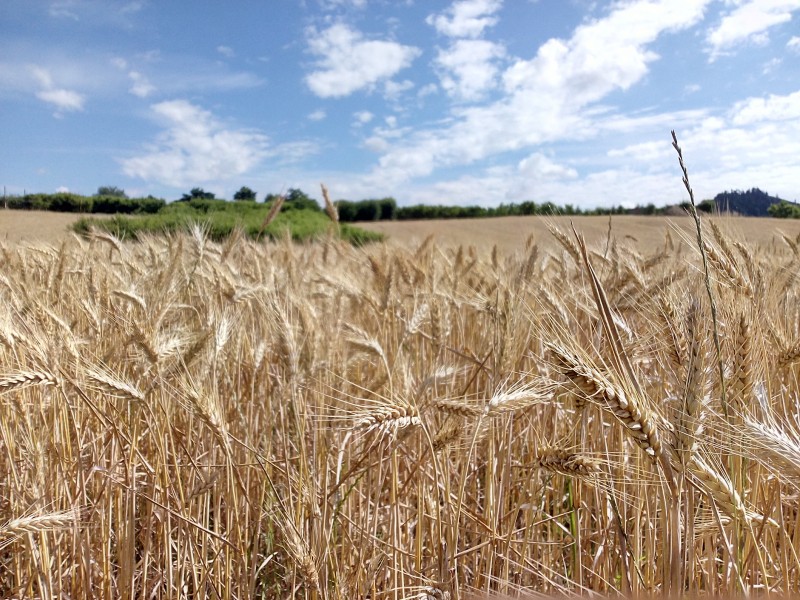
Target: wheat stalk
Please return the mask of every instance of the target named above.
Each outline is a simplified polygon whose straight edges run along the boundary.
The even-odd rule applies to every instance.
[[[40,370],[24,370],[0,375],[0,393],[13,390],[37,385],[46,386],[57,385],[58,381],[54,375],[46,371]]]
[[[592,458],[578,454],[566,449],[553,446],[544,446],[538,450],[537,454],[533,462],[534,466],[546,470],[563,475],[588,478],[598,474],[601,469],[600,462]]]

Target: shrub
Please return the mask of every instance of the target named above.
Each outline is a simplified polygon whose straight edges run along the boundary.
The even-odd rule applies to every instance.
[[[57,193],[51,195],[42,201],[47,204],[46,210],[61,212],[91,212],[93,202],[91,198],[69,193]]]
[[[800,218],[800,205],[783,200],[779,203],[776,203],[769,206],[768,211],[769,215],[774,218],[789,218],[796,219]]]

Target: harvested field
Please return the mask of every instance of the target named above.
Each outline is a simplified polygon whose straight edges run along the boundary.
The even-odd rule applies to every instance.
[[[469,593],[682,594],[797,593],[800,589],[800,297],[798,237],[793,235],[762,245],[705,221],[707,283],[699,250],[663,230],[644,249],[631,239],[594,237],[587,248],[565,228],[517,243],[513,250],[393,242],[356,248],[331,238],[315,244],[257,243],[238,236],[214,243],[200,232],[124,243],[106,234],[54,244],[0,244],[0,519],[0,598],[465,598]]]
[[[69,227],[84,215],[73,213],[64,213],[44,211],[4,210],[0,208],[0,241],[9,242],[31,241],[46,242],[58,242],[70,235]]]
[[[570,221],[584,234],[589,244],[604,245],[608,237],[609,218],[601,216],[553,217],[524,216],[483,219],[472,219],[421,221],[365,222],[357,223],[358,227],[388,235],[389,244],[403,246],[420,243],[432,234],[440,246],[474,246],[482,251],[490,251],[496,244],[505,254],[521,250],[531,234],[542,249],[550,247],[555,242],[547,228],[547,222],[569,231]],[[38,211],[0,210],[0,241],[13,242],[25,241],[58,242],[71,235],[69,227],[82,216],[76,214]],[[678,231],[691,233],[693,225],[689,217],[651,217],[614,215],[611,221],[612,236],[644,252],[655,251],[654,244],[660,243],[669,229],[679,239]],[[737,217],[722,217],[718,221],[745,241],[763,246],[781,241],[779,231],[795,237],[800,233],[800,221],[791,220]],[[91,215],[101,218],[105,215]]]
[[[445,246],[472,245],[482,250],[490,250],[495,245],[504,252],[512,252],[520,249],[531,234],[541,246],[548,246],[553,240],[547,229],[548,221],[567,231],[571,222],[584,234],[589,244],[603,245],[608,235],[609,220],[607,216],[544,217],[536,216],[426,221],[408,221],[358,222],[358,227],[386,234],[390,243],[407,244],[420,242],[430,235],[434,235],[438,243]],[[661,242],[667,230],[691,232],[695,226],[689,217],[666,217],[615,215],[611,217],[612,235],[620,240],[625,240],[641,251],[654,251],[657,244]],[[800,221],[793,220],[738,217],[722,217],[718,220],[748,242],[763,245],[779,239],[776,235],[776,229],[793,236],[800,234]]]

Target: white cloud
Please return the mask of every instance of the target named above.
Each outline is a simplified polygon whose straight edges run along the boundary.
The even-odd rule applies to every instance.
[[[53,0],[48,7],[48,13],[50,17],[57,19],[64,19],[99,24],[109,24],[120,27],[128,27],[132,16],[144,9],[144,2],[138,1],[125,2],[124,0]]]
[[[184,100],[174,100],[151,105],[154,117],[163,123],[166,129],[142,155],[121,160],[123,171],[126,175],[175,187],[185,187],[211,181],[224,180],[244,173],[258,164],[267,154],[267,137],[257,131],[228,128],[209,112]]]
[[[368,111],[358,111],[354,113],[353,112],[353,116],[357,125],[363,125],[368,123],[373,120],[374,114]]]
[[[495,25],[498,20],[495,14],[502,7],[502,0],[457,0],[443,14],[429,15],[426,19],[426,23],[433,26],[439,33],[451,37],[461,37],[476,38],[480,36],[486,28]]]
[[[48,88],[53,87],[53,80],[48,69],[46,69],[35,65],[30,67],[31,74],[41,87]]]
[[[50,89],[35,93],[38,98],[55,106],[61,111],[80,111],[84,109],[85,97],[78,93],[70,90],[60,89]]]
[[[791,50],[791,51],[800,53],[800,36],[793,36],[786,44],[787,49]]]
[[[438,86],[433,83],[429,83],[420,88],[417,94],[418,98],[423,98],[429,95],[434,94],[438,92]]]
[[[272,147],[265,152],[266,157],[274,158],[279,165],[285,165],[300,162],[310,156],[316,154],[320,151],[320,145],[314,142],[302,141],[288,142]]]
[[[440,79],[442,87],[450,96],[461,100],[472,101],[481,99],[485,92],[495,87],[498,68],[494,61],[505,56],[505,50],[503,46],[487,40],[465,40],[456,40],[446,49],[439,51],[435,63],[441,73]]]
[[[312,121],[320,121],[325,119],[327,115],[325,110],[319,109],[309,114],[307,118]]]
[[[763,64],[762,69],[762,75],[768,75],[776,70],[783,63],[782,59],[778,58],[773,58]]]
[[[738,1],[736,8],[724,15],[720,23],[708,32],[706,40],[710,48],[710,60],[713,61],[736,45],[744,41],[762,45],[768,42],[767,30],[772,27],[787,22],[791,20],[793,11],[800,9],[800,0],[750,0],[743,3]]]
[[[738,126],[769,121],[783,121],[793,119],[800,119],[800,91],[787,95],[771,95],[766,98],[751,98],[735,104],[731,112],[731,122]]]
[[[384,97],[388,100],[397,100],[401,94],[414,88],[413,82],[409,80],[404,80],[400,82],[396,82],[392,80],[389,80],[384,83]]]
[[[343,24],[336,24],[321,32],[313,28],[308,30],[308,45],[310,52],[319,57],[315,70],[306,76],[305,80],[312,92],[321,97],[343,97],[365,88],[370,88],[377,82],[387,80],[403,69],[409,66],[421,53],[419,49],[392,41],[378,40],[366,40],[360,32]]]
[[[579,173],[573,168],[564,166],[556,163],[542,154],[537,152],[532,154],[518,163],[518,173],[528,179],[538,180],[549,179],[576,179]]]
[[[146,77],[137,71],[130,71],[128,74],[129,79],[133,82],[129,92],[141,98],[145,98],[156,90],[156,87],[150,83]]]
[[[324,10],[333,10],[342,7],[351,7],[359,9],[364,9],[367,5],[367,0],[319,0],[321,8]]]
[[[55,1],[49,6],[48,13],[52,18],[67,18],[73,20],[78,21],[79,17],[73,9],[75,2],[72,0]]]
[[[699,22],[709,0],[688,0],[678,3],[673,0],[640,0],[635,2],[620,3],[604,18],[578,26],[569,40],[551,39],[542,45],[533,59],[518,61],[505,71],[502,78],[505,96],[496,102],[454,109],[449,123],[437,128],[419,131],[387,149],[370,177],[374,182],[387,181],[403,182],[410,178],[427,175],[440,166],[468,164],[491,155],[528,148],[547,142],[591,137],[597,133],[588,107],[614,91],[628,89],[648,74],[648,65],[659,57],[647,47],[663,33],[687,28]]]
[[[749,98],[737,103],[723,114],[703,116],[705,111],[698,111],[693,120],[688,111],[678,131],[680,144],[691,175],[691,181],[697,198],[708,198],[725,189],[748,189],[755,186],[785,197],[797,198],[798,182],[795,159],[800,153],[800,90],[790,94]],[[680,189],[680,174],[677,168],[677,160],[667,135],[608,151],[607,156],[626,167],[606,169],[567,183],[562,182],[546,183],[539,190],[546,190],[561,202],[580,202],[580,195],[608,200],[614,198],[628,205],[644,202],[642,198],[651,198],[655,204],[685,200],[685,192]]]
[[[41,89],[35,93],[36,97],[43,101],[53,105],[58,109],[54,116],[58,117],[62,116],[62,111],[79,111],[83,110],[86,99],[84,95],[74,91],[62,88],[56,87],[53,78],[48,69],[34,65],[29,68],[30,73],[33,78]]]
[[[391,115],[384,118],[385,127],[378,126],[374,127],[371,136],[364,140],[364,146],[368,149],[375,152],[386,152],[396,141],[400,139],[411,130],[407,127],[403,128],[397,127],[398,124],[396,115]]]
[[[60,186],[56,188],[56,192],[59,193],[69,193],[69,188],[65,186]]]
[[[233,49],[227,46],[223,45],[219,45],[216,49],[218,53],[222,55],[227,58],[232,58],[236,55]]]

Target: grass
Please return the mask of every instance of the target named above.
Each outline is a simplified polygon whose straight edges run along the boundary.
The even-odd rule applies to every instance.
[[[433,238],[414,245],[352,245],[333,236],[303,245],[234,235],[218,241],[210,228],[161,234],[139,231],[135,244],[102,232],[53,245],[0,246],[0,295],[6,308],[0,315],[0,597],[463,598],[471,593],[676,594],[796,593],[800,588],[800,429],[795,418],[800,390],[800,315],[797,236],[766,247],[742,239],[724,223],[703,221],[703,240],[717,312],[721,354],[714,347],[702,256],[674,230],[640,253],[632,240],[612,236],[590,244],[553,221],[552,243],[533,239],[513,252],[438,245]],[[718,360],[722,360],[728,403],[722,405]]]
[[[382,240],[383,234],[367,231],[351,225],[334,223],[324,212],[307,209],[284,210],[265,228],[263,224],[271,206],[252,202],[199,201],[191,203],[172,203],[156,214],[136,216],[116,216],[108,219],[84,218],[73,224],[73,230],[83,235],[95,228],[111,233],[122,240],[137,239],[143,232],[158,233],[170,233],[180,231],[189,231],[193,226],[200,225],[211,240],[220,241],[231,235],[234,230],[240,229],[255,240],[265,236],[272,239],[277,239],[288,235],[293,241],[310,241],[333,233],[356,245]]]

